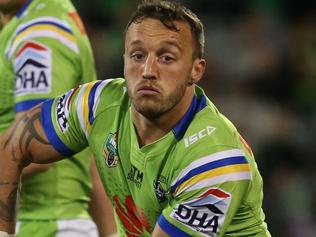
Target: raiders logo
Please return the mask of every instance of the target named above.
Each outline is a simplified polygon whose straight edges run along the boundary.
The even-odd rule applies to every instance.
[[[117,144],[117,139],[118,137],[117,132],[115,133],[110,133],[107,138],[104,145],[103,153],[105,158],[105,162],[108,167],[111,168],[116,167],[119,159],[118,155]]]
[[[159,203],[161,203],[167,200],[167,196],[170,194],[170,190],[167,190],[164,188],[166,184],[166,177],[162,176],[160,176],[159,179],[154,181],[154,188],[156,196],[157,200],[158,198]]]

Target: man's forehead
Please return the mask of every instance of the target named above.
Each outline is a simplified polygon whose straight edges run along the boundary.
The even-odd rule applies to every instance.
[[[149,18],[145,18],[134,22],[132,22],[128,28],[127,32],[128,31],[132,29],[142,28],[146,28],[154,30],[161,30],[159,29],[169,30],[175,32],[177,32],[176,31],[172,29],[168,29],[159,19]],[[173,21],[172,23],[175,25],[179,32],[180,31],[186,31],[186,30],[190,31],[190,24],[184,21]]]
[[[132,23],[129,27],[126,33],[126,40],[130,43],[134,44],[138,44],[142,42],[148,38],[154,40],[158,40],[163,39],[169,44],[173,44],[177,41],[187,40],[192,38],[190,27],[188,23],[179,21],[175,23],[177,30],[169,29],[159,20],[154,19],[150,18],[146,18],[140,22]]]

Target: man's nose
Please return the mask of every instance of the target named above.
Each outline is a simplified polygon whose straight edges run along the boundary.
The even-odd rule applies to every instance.
[[[157,64],[156,57],[153,55],[148,55],[148,56],[145,61],[143,67],[143,78],[148,79],[156,79],[157,77]]]

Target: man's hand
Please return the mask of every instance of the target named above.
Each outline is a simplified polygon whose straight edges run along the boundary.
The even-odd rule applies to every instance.
[[[14,234],[9,234],[6,232],[0,231],[0,237],[14,237]]]

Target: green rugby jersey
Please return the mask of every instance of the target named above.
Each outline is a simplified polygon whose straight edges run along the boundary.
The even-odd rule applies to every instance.
[[[42,119],[45,132],[53,146],[62,154],[69,155],[89,146],[95,154],[100,175],[108,195],[114,206],[121,236],[150,236],[156,223],[171,236],[250,236],[265,237],[270,236],[264,221],[264,214],[261,208],[262,200],[262,179],[258,171],[252,152],[233,126],[215,107],[207,98],[201,89],[196,86],[196,94],[189,109],[179,123],[164,137],[153,143],[140,148],[138,142],[131,116],[130,102],[125,85],[125,79],[119,79],[92,82],[71,90],[55,100],[46,101],[42,108]]]
[[[0,132],[6,129],[13,121],[16,113],[25,111],[45,100],[59,95],[81,83],[91,81],[96,79],[93,56],[89,41],[79,17],[70,1],[66,0],[33,0],[27,2],[17,14],[2,30],[0,36]],[[22,220],[88,218],[87,208],[91,187],[88,169],[89,163],[89,152],[85,151],[79,159],[73,157],[54,164],[47,172],[43,172],[23,181],[18,219]]]

